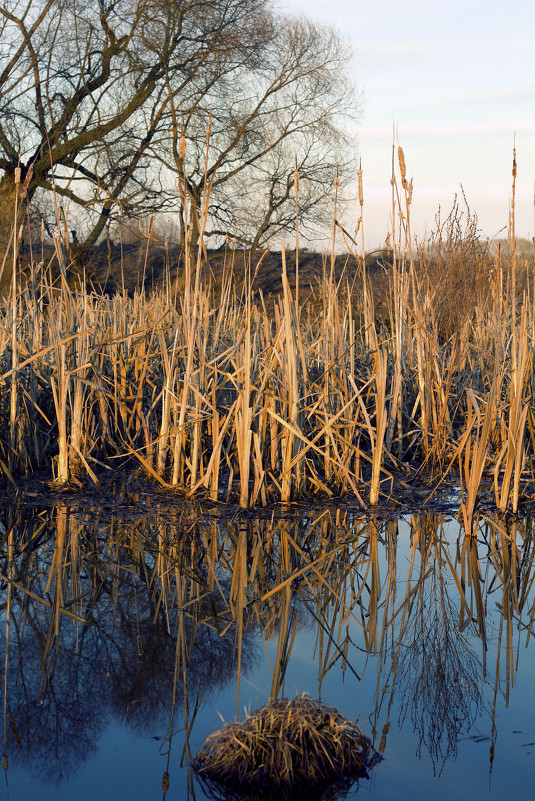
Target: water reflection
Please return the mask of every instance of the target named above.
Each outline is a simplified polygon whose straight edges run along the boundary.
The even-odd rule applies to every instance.
[[[404,600],[394,608],[393,625],[396,615],[401,615],[398,629],[391,634],[392,645],[385,649],[385,664],[380,673],[378,686],[390,686],[389,707],[396,693],[400,708],[399,717],[402,724],[409,716],[418,738],[418,754],[424,748],[428,750],[435,772],[440,772],[446,759],[456,755],[458,740],[462,732],[469,731],[479,715],[482,702],[481,688],[484,677],[483,664],[465,637],[465,626],[473,621],[462,590],[459,596],[454,578],[458,578],[450,559],[442,518],[433,516],[413,516],[411,523],[411,562]],[[380,713],[387,694],[383,691],[377,699],[375,716]],[[469,615],[459,626],[459,612]],[[464,540],[471,547],[473,540]],[[390,722],[387,712],[387,728]]]
[[[188,714],[188,696],[206,696],[233,679],[235,654],[234,623],[230,620],[229,637],[221,637],[217,627],[198,624],[205,613],[210,620],[221,608],[220,596],[209,596],[187,568],[181,572],[176,530],[168,532],[176,542],[165,542],[161,526],[156,532],[145,524],[113,522],[104,525],[60,507],[53,515],[11,514],[3,525],[5,553],[1,574],[7,602],[2,605],[5,624],[3,631],[7,670],[6,675],[4,716],[8,722],[3,750],[13,764],[24,763],[33,773],[58,782],[76,770],[95,750],[100,734],[111,716],[128,722],[131,727],[148,735],[171,727],[176,707]],[[241,642],[245,665],[255,649],[246,636]],[[167,545],[170,554],[163,570],[162,551]],[[222,592],[228,592],[228,578],[218,581]]]
[[[235,686],[237,712],[243,693],[243,676],[265,659],[271,675],[264,692],[272,698],[282,697],[296,642],[313,635],[318,694],[322,695],[326,678],[338,674],[348,688],[376,671],[375,692],[368,705],[376,747],[386,752],[389,732],[394,725],[415,731],[418,754],[427,751],[437,774],[456,753],[460,739],[472,735],[474,723],[484,712],[488,721],[490,767],[496,750],[496,704],[508,703],[518,664],[520,639],[528,646],[535,616],[533,522],[482,518],[475,536],[466,536],[462,526],[432,515],[413,516],[410,520],[366,520],[357,514],[329,509],[288,518],[230,520],[195,516],[186,509],[176,516],[156,512],[151,519],[104,517],[94,510],[82,512],[64,506],[50,511],[4,509],[0,525],[1,547],[4,754],[10,765],[23,764],[32,772],[58,781],[73,773],[91,755],[110,719],[120,720],[148,737],[160,737],[172,770],[173,733],[194,729],[197,710],[225,685]]]

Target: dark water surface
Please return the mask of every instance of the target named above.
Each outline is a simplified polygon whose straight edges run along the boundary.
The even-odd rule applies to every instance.
[[[535,613],[533,521],[480,520],[477,537],[466,537],[458,522],[429,514],[385,521],[367,520],[348,510],[327,509],[269,519],[202,517],[186,509],[122,516],[65,507],[5,509],[0,512],[1,647],[3,744],[8,761],[0,796],[15,801],[202,799],[208,797],[186,766],[207,735],[226,721],[263,705],[271,698],[306,693],[333,706],[358,724],[385,757],[347,798],[410,799],[533,799],[535,778]],[[163,772],[169,772],[169,790],[162,792]]]

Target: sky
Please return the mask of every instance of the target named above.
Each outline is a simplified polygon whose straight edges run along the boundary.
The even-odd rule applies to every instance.
[[[516,236],[530,238],[534,236],[535,128],[535,1],[527,0],[361,0],[288,0],[284,8],[333,25],[348,38],[354,52],[350,72],[355,81],[361,107],[356,130],[356,159],[362,158],[366,250],[382,245],[390,226],[392,142],[395,125],[395,145],[404,148],[408,179],[413,178],[414,188],[411,216],[413,230],[421,240],[432,231],[439,206],[442,220],[450,211],[456,194],[461,198],[461,184],[472,213],[476,213],[482,238],[506,238],[512,189],[513,146],[516,141]],[[354,209],[349,204],[345,219],[355,221],[357,200]]]

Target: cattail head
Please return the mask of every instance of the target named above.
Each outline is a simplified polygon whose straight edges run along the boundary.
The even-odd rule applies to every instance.
[[[182,135],[179,140],[179,155],[181,160],[184,161],[186,153],[186,141],[184,136]]]
[[[33,173],[33,162],[29,167],[26,174],[25,179],[22,186],[19,191],[19,195],[20,199],[24,199],[26,196],[28,187],[32,177]]]
[[[398,148],[398,157],[400,172],[402,180],[402,185],[404,189],[407,189],[406,170],[406,166],[404,154],[403,150],[400,145]]]
[[[16,167],[14,173],[14,180],[15,184],[19,184],[21,179],[21,167]]]
[[[299,173],[296,165],[294,172],[294,190],[296,195],[298,194],[299,190]]]
[[[517,171],[516,153],[516,149],[514,149],[513,152],[513,160],[512,173],[513,179],[516,179]]]
[[[362,170],[359,164],[359,169],[357,174],[358,176],[358,189],[359,203],[362,208],[363,205],[363,189]]]
[[[402,178],[406,176],[406,166],[403,148],[400,145],[398,148],[398,159],[401,176]]]

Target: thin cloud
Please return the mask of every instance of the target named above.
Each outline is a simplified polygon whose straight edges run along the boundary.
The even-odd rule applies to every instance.
[[[461,198],[463,191],[469,201],[478,200],[508,202],[508,191],[510,187],[510,180],[499,182],[492,181],[487,183],[459,182],[420,184],[415,184],[413,199],[416,203],[425,200],[440,200],[446,198],[453,200],[454,197]],[[364,182],[364,199],[391,199],[391,185],[374,183],[368,185]],[[517,182],[517,194],[528,197],[533,190],[532,184],[525,182]],[[356,187],[354,193],[356,198]]]
[[[433,110],[445,108],[460,107],[468,105],[473,108],[475,105],[479,105],[528,101],[535,102],[535,85],[530,86],[517,89],[495,91],[484,93],[469,93],[458,95],[448,95],[439,100],[428,102],[425,106],[427,110],[433,109]],[[413,108],[422,108],[419,106]]]
[[[367,58],[375,58],[379,57],[383,58],[410,58],[424,56],[436,53],[436,46],[430,43],[417,41],[407,42],[387,42],[383,41],[369,42],[357,42],[356,49],[357,62],[360,57]]]
[[[535,120],[518,120],[516,121],[493,121],[484,123],[440,125],[413,124],[397,126],[397,133],[399,137],[415,136],[436,137],[491,132],[517,132],[521,131],[535,133]],[[369,127],[363,126],[358,129],[358,134],[361,140],[369,138],[392,138],[392,125],[386,126]]]

